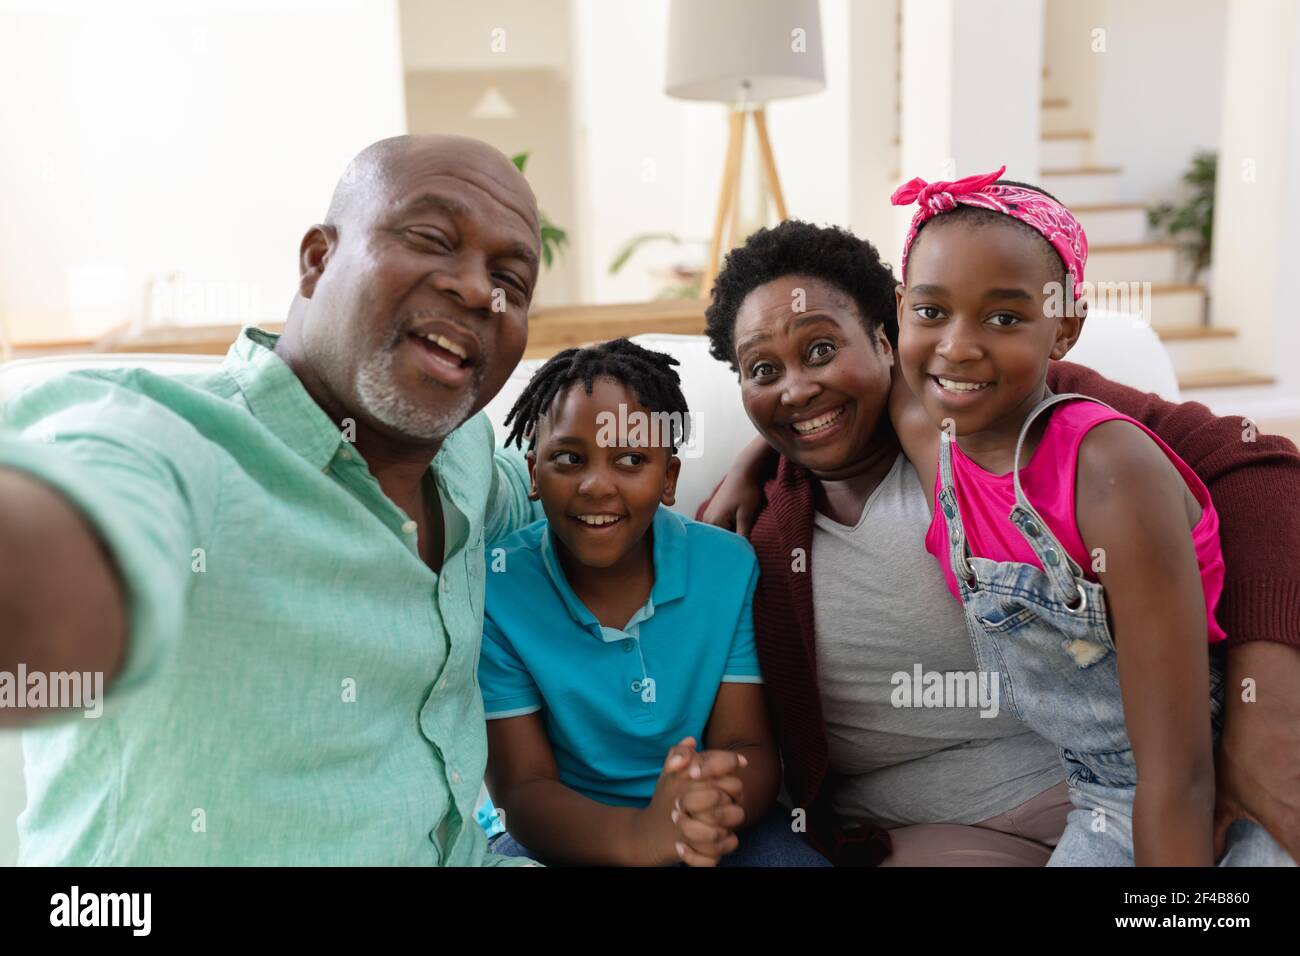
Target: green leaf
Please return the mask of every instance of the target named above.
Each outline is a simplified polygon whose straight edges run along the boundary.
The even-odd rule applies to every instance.
[[[611,262],[607,272],[611,275],[617,274],[637,250],[646,243],[657,241],[668,241],[674,244],[681,244],[682,240],[674,233],[664,232],[639,234],[630,238],[619,251]]]
[[[1148,209],[1148,220],[1151,227],[1161,229],[1172,239],[1179,242],[1199,270],[1209,262],[1212,246],[1215,190],[1218,154],[1210,150],[1201,150],[1194,153],[1189,167],[1182,177],[1188,198],[1177,204],[1162,203]]]
[[[548,269],[552,266],[558,254],[562,251],[568,242],[567,232],[561,228],[554,225],[544,213],[539,213],[540,221],[541,256],[544,267]],[[512,162],[522,175],[531,152],[526,151],[510,157]]]

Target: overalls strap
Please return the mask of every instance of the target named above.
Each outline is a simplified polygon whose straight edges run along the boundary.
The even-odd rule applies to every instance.
[[[1036,555],[1062,601],[1068,609],[1081,611],[1086,604],[1085,592],[1079,585],[1085,579],[1083,571],[1065,549],[1025,495],[1020,479],[1020,459],[1026,437],[1032,425],[1042,413],[1056,405],[1073,400],[1091,401],[1105,406],[1105,402],[1077,393],[1066,393],[1048,397],[1038,404],[1024,420],[1017,440],[1013,462],[1013,484],[1016,502],[1008,516]],[[1066,480],[1074,481],[1074,475],[1069,475]]]

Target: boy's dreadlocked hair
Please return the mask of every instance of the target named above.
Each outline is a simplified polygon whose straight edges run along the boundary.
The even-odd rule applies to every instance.
[[[504,424],[510,429],[505,444],[523,447],[523,440],[527,437],[529,450],[535,446],[536,426],[539,418],[548,411],[558,395],[570,386],[581,382],[590,396],[596,377],[608,377],[633,390],[639,403],[651,412],[665,412],[671,415],[673,452],[689,437],[689,423],[687,403],[681,391],[679,374],[671,367],[681,364],[672,356],[643,348],[623,337],[585,348],[569,348],[553,356],[534,374],[508,414]]]

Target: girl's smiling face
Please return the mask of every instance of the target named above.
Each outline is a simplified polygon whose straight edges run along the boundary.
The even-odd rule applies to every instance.
[[[829,282],[810,276],[788,275],[759,286],[746,296],[736,315],[734,332],[743,406],[754,425],[773,448],[790,460],[811,470],[819,478],[832,478],[852,467],[868,452],[886,409],[894,355],[882,328],[869,335],[854,299]]]
[[[579,382],[557,395],[550,409],[537,422],[537,442],[527,456],[534,493],[539,497],[551,528],[568,555],[586,567],[610,568],[625,560],[634,560],[660,504],[673,505],[680,462],[666,436],[654,435],[654,429],[627,427],[628,435],[618,435],[602,425],[604,415],[613,415],[615,421],[635,422],[638,415],[654,420],[629,387],[604,376],[595,378],[590,396]]]
[[[937,427],[947,426],[959,439],[981,435],[997,440],[1016,435],[1025,416],[1043,396],[1049,359],[1062,359],[1079,337],[1085,305],[1076,300],[1066,316],[1049,315],[1047,304],[1065,301],[1060,294],[1049,299],[1052,283],[1061,283],[1065,271],[1043,238],[1013,222],[974,223],[938,218],[928,223],[915,242],[909,256],[906,284],[897,287],[900,371]]]

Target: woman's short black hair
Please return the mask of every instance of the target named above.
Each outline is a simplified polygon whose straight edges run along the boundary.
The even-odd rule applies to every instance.
[[[895,286],[897,282],[890,266],[882,261],[875,246],[836,226],[819,226],[799,220],[787,220],[774,227],[760,229],[728,254],[712,288],[712,301],[706,311],[706,333],[710,341],[710,354],[738,372],[734,338],[735,321],[742,302],[755,288],[782,277],[795,274],[816,277],[836,287],[855,302],[869,336],[882,326],[891,344],[897,343]]]
[[[673,367],[681,364],[670,355],[644,348],[623,337],[584,348],[570,348],[556,354],[536,371],[507,415],[505,424],[510,430],[504,444],[522,447],[524,438],[528,439],[530,450],[535,444],[537,422],[551,407],[557,397],[571,385],[582,383],[588,396],[592,393],[594,379],[601,377],[609,378],[632,390],[646,411],[669,413],[673,454],[689,437],[689,414],[687,404],[680,388],[680,377]]]

